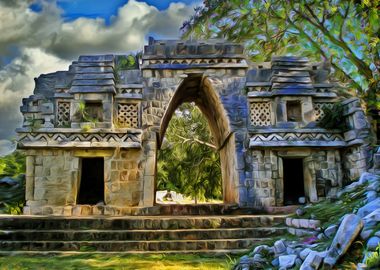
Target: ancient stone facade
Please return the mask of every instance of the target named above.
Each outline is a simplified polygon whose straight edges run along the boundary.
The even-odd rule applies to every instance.
[[[187,41],[161,41],[151,40],[144,49],[139,70],[122,70],[121,55],[80,56],[67,70],[39,76],[33,95],[25,99],[21,108],[25,120],[22,128],[18,129],[19,139],[18,147],[25,150],[27,156],[26,191],[27,204],[24,210],[26,214],[82,215],[91,214],[121,215],[130,213],[133,208],[150,207],[155,204],[156,159],[170,119],[177,107],[185,102],[194,102],[201,110],[207,119],[221,157],[224,203],[247,207],[280,206],[298,202],[299,198],[313,202],[334,194],[336,188],[343,185],[343,179],[353,179],[366,169],[368,157],[367,142],[369,127],[357,98],[342,101],[345,111],[344,116],[349,130],[327,130],[317,126],[324,113],[323,107],[330,107],[339,100],[333,85],[328,82],[328,71],[320,64],[313,64],[303,57],[273,57],[271,63],[247,64],[243,45],[214,40],[205,42]],[[78,203],[94,200],[86,195],[85,187],[92,188],[96,180],[99,185],[100,195],[95,203]],[[298,191],[292,191],[295,186]]]

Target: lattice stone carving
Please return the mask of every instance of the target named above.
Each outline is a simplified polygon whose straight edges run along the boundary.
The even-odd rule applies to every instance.
[[[325,108],[326,107],[331,109],[333,107],[333,103],[329,102],[314,102],[314,109],[315,121],[317,122],[321,120],[324,116],[324,113],[323,108]]]
[[[58,102],[57,117],[57,126],[68,126],[70,123],[70,102]]]
[[[267,126],[271,125],[271,106],[270,102],[251,102],[250,105],[250,115],[251,125],[256,126]]]
[[[123,127],[138,128],[139,124],[139,105],[135,103],[119,103],[118,106],[118,115],[117,113],[118,124]]]

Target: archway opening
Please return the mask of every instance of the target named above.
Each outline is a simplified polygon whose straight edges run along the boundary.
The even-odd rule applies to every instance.
[[[169,123],[158,154],[157,169],[157,184],[156,203],[178,203],[187,204],[210,203],[222,203],[223,196],[222,187],[222,179],[220,163],[220,156],[213,137],[208,127],[207,121],[198,107],[193,103],[184,103],[177,108]]]
[[[238,203],[238,178],[236,166],[236,152],[234,135],[231,131],[227,114],[220,99],[220,94],[216,91],[221,91],[214,88],[214,82],[201,74],[190,74],[182,82],[171,99],[168,105],[160,126],[160,130],[158,138],[158,145],[160,150],[163,146],[164,139],[170,121],[182,104],[192,104],[199,108],[201,114],[205,117],[212,139],[212,144],[216,153],[220,155],[220,167],[222,182],[223,203],[233,204]],[[159,183],[156,178],[156,188]]]

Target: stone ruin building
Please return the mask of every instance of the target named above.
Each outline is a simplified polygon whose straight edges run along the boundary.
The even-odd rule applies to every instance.
[[[124,215],[132,213],[134,209],[145,209],[155,205],[155,183],[157,155],[172,115],[178,106],[185,102],[195,102],[207,119],[221,158],[224,203],[246,208],[257,208],[297,204],[300,197],[305,197],[307,201],[315,202],[332,195],[347,180],[356,178],[365,170],[368,163],[368,142],[369,126],[358,99],[342,99],[336,93],[336,86],[328,81],[329,70],[320,63],[311,63],[306,57],[274,56],[270,63],[249,63],[243,45],[218,40],[202,41],[163,41],[151,39],[144,49],[138,70],[125,70],[122,66],[123,55],[98,55],[80,56],[67,70],[43,75],[37,78],[33,96],[24,99],[21,108],[24,118],[23,126],[18,129],[18,148],[24,150],[27,157],[25,214],[84,215]],[[324,107],[332,107],[339,100],[343,106],[347,130],[325,130],[317,124],[324,115]]]

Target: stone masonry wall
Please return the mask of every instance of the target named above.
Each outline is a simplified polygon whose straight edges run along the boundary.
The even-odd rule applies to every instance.
[[[340,153],[339,150],[317,150],[303,149],[305,150],[289,151],[259,150],[252,150],[248,156],[247,160],[251,165],[247,167],[251,172],[252,176],[252,180],[245,180],[245,186],[248,195],[249,205],[258,207],[279,206],[283,205],[283,192],[284,188],[283,175],[283,165],[282,158],[303,158],[304,164],[303,171],[304,175],[305,191],[306,195],[310,201],[317,201],[319,198],[333,195],[342,184],[342,173]]]
[[[105,179],[105,203],[108,205],[113,205],[122,207],[125,206],[137,206],[139,203],[142,196],[142,179],[143,175],[142,170],[142,151],[139,149],[132,149],[126,150],[115,151],[115,153],[112,157],[108,158],[105,167],[110,165],[111,169],[110,172],[111,178],[107,177]]]
[[[30,210],[42,211],[38,206],[49,205],[70,205],[75,204],[77,194],[79,174],[79,158],[72,155],[71,151],[55,150],[29,150],[26,152],[27,158],[26,181],[26,197],[27,203],[24,209],[25,213],[37,214]],[[53,214],[52,208],[48,212],[42,214]]]

